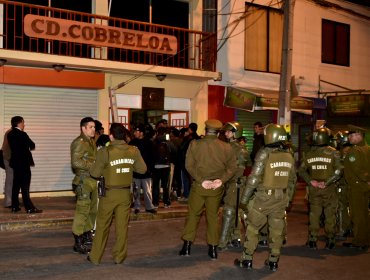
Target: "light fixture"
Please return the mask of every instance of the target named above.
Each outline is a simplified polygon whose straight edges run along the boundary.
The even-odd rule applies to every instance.
[[[166,80],[165,79],[167,75],[165,74],[156,74],[156,78],[160,81]]]
[[[60,64],[55,64],[51,66],[53,67],[55,71],[60,72],[64,70],[65,66],[66,65]]]
[[[0,59],[0,67],[4,66],[7,62],[7,60],[5,59]]]

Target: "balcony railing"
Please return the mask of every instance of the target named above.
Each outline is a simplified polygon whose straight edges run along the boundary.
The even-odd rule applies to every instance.
[[[208,71],[215,71],[216,67],[216,35],[212,33],[206,33],[186,29],[153,24],[78,12],[21,3],[0,0],[0,33],[0,48],[10,50],[73,57],[101,60],[161,66]],[[97,46],[89,43],[71,42],[46,38],[30,37],[25,34],[24,25],[24,17],[29,14],[44,17],[68,20],[83,23],[99,25],[103,27],[121,28],[134,31],[147,32],[161,34],[168,36],[175,36],[177,39],[177,50],[176,54],[168,54],[137,50],[119,48],[108,46]]]

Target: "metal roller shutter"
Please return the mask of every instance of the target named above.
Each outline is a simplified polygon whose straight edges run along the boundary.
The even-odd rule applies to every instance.
[[[1,118],[2,122],[1,126],[4,132],[10,127],[10,121],[12,116],[19,115],[25,119],[25,130],[36,145],[36,149],[32,152],[35,163],[35,167],[31,168],[32,175],[31,192],[50,191],[57,191],[70,190],[73,176],[70,163],[70,144],[74,138],[80,134],[79,124],[81,119],[86,116],[96,117],[98,109],[98,92],[94,90],[68,89],[57,88],[14,86],[5,86],[0,93],[0,101],[3,101],[3,109]],[[3,178],[0,181],[4,182],[4,171],[0,174]],[[3,133],[0,137],[3,138]]]
[[[259,121],[264,125],[271,123],[273,120],[273,111],[266,110],[262,111],[257,111],[251,112],[240,110],[236,110],[236,119],[243,127],[243,136],[245,136],[247,140],[247,145],[248,151],[252,151],[253,142],[254,126],[253,126],[255,122]]]

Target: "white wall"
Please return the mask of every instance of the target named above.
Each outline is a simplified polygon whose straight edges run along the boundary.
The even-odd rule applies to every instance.
[[[299,88],[300,94],[308,96],[313,96],[318,92],[319,78],[352,89],[370,89],[370,76],[369,72],[370,64],[370,21],[355,16],[343,11],[332,9],[325,9],[311,2],[303,0],[298,0],[296,3],[294,19],[293,69],[293,73],[296,77],[303,76],[302,84]],[[343,23],[350,25],[350,67],[340,66],[321,63],[321,24],[323,18],[326,19]],[[341,89],[321,83],[323,91],[336,90]],[[370,16],[370,10],[363,9],[361,13]],[[349,8],[354,10],[359,5],[353,5],[347,4]]]
[[[316,97],[319,89],[319,78],[353,89],[370,89],[370,22],[343,11],[321,7],[308,0],[296,0],[294,12],[293,47],[293,74],[298,82],[299,95],[303,96]],[[245,87],[254,87],[277,90],[279,86],[279,75],[267,73],[248,71],[244,71],[244,20],[241,20],[237,26],[232,25],[227,29],[226,36],[232,32],[231,37],[218,53],[217,71],[222,71],[223,78],[221,82],[211,82],[219,85]],[[340,22],[350,24],[350,67],[339,66],[321,63],[321,26],[322,18]],[[218,25],[218,34],[219,40],[223,32],[223,28],[229,23],[237,22],[245,8],[245,1],[236,1],[220,0],[218,9],[220,13],[225,14],[232,13],[229,20],[229,15],[219,16]],[[370,10],[357,5],[344,2],[331,0],[332,2],[361,13],[370,17]],[[321,91],[338,90],[332,86],[322,85]],[[253,3],[267,5],[272,1],[266,0],[258,0]],[[298,79],[301,75],[302,79]]]
[[[139,77],[116,91],[117,97],[117,103],[118,107],[133,108],[137,109],[141,108],[141,103],[142,87],[149,87],[164,88],[165,92],[165,109],[170,110],[189,111],[189,121],[198,123],[199,129],[203,129],[204,122],[208,117],[208,92],[207,81],[195,81],[191,79],[185,79],[168,75],[166,79],[162,82],[157,80],[154,74],[148,74]],[[109,113],[108,109],[110,105],[108,87],[115,87],[120,83],[129,81],[135,74],[124,75],[114,74],[106,74],[105,84],[107,88],[99,92],[99,114],[98,118],[107,128],[109,121]]]

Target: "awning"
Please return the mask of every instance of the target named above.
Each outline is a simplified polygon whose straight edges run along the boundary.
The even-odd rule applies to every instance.
[[[249,88],[227,87],[224,102],[224,106],[230,107],[238,109],[250,111],[259,110],[278,110],[278,105],[279,91],[266,89],[256,88]],[[312,114],[313,102],[311,99],[304,98],[296,96],[291,99],[291,110],[294,111],[306,114]]]

